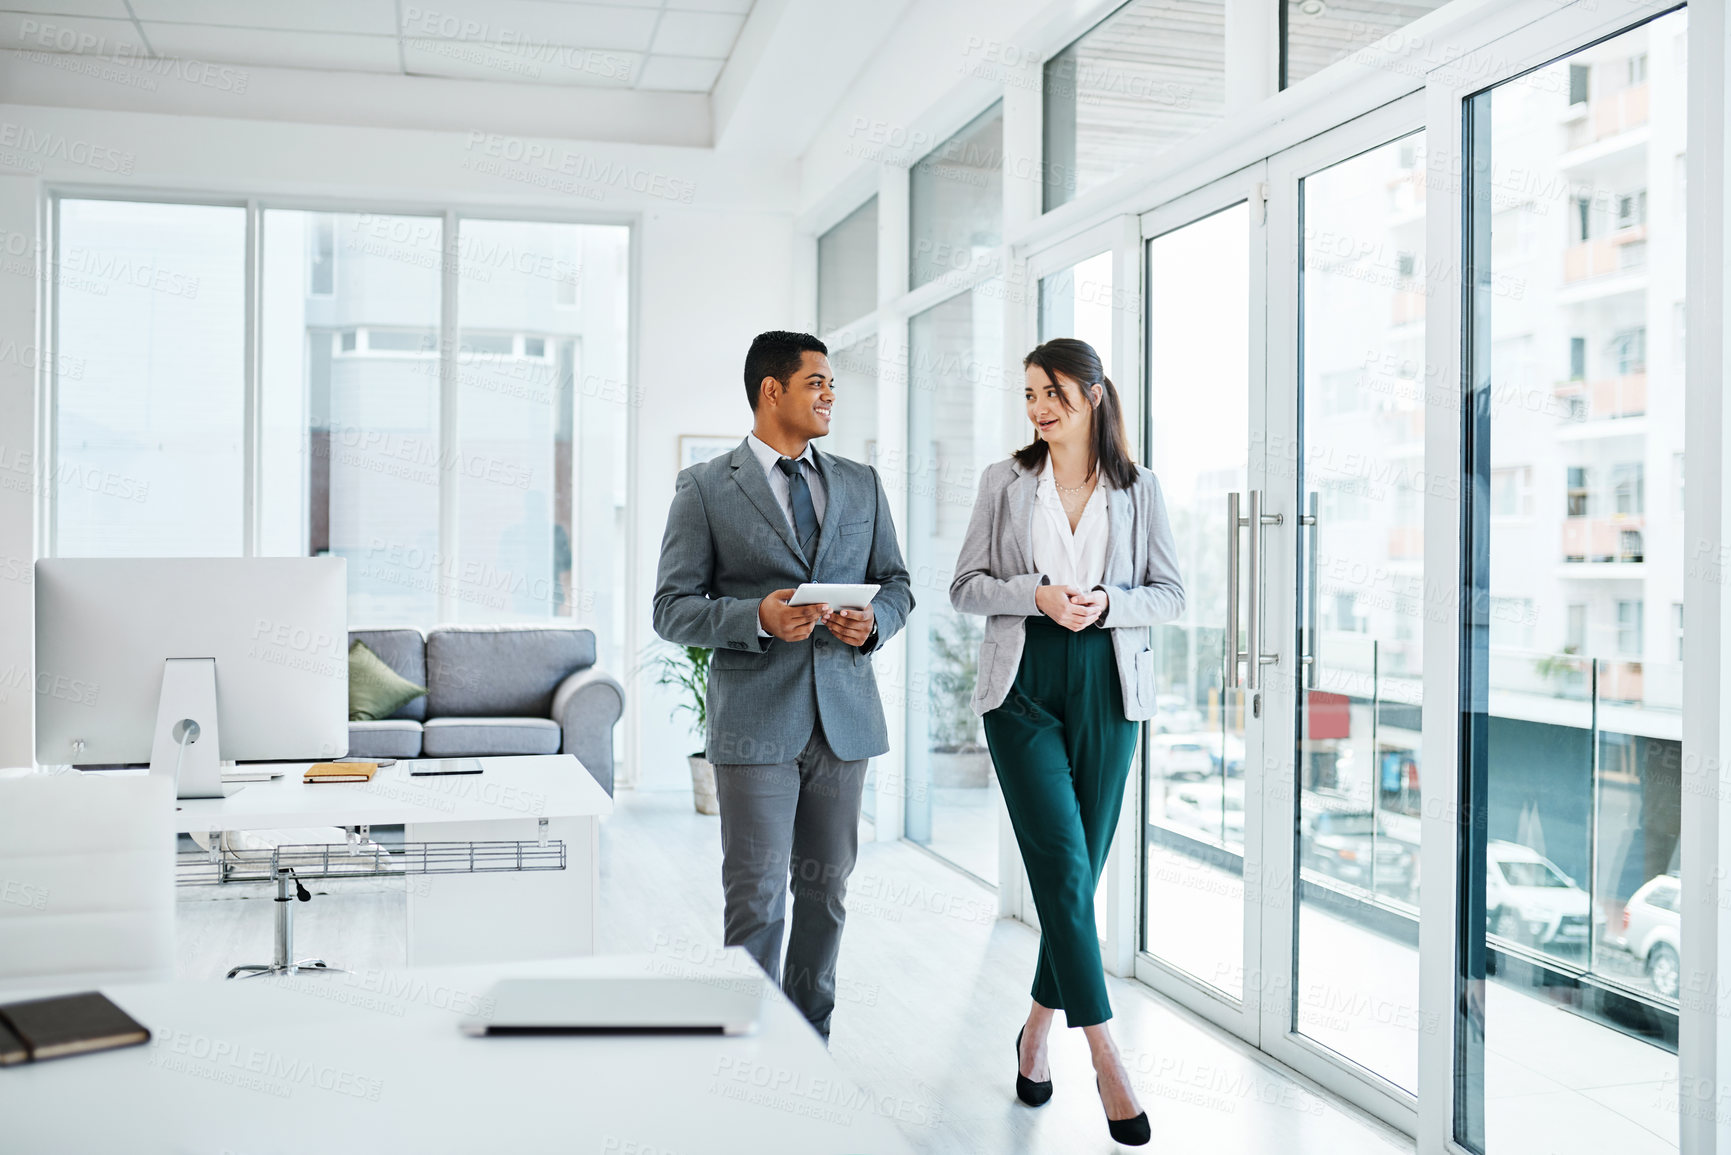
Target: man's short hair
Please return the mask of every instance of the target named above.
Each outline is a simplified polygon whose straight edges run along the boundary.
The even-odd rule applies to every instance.
[[[760,384],[765,377],[773,377],[785,387],[801,366],[804,352],[811,351],[827,356],[827,345],[811,334],[783,331],[769,331],[757,335],[753,340],[747,355],[744,368],[744,384],[750,407],[754,413],[758,406]]]

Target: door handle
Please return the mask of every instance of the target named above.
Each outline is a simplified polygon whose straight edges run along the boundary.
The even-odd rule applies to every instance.
[[[1261,686],[1260,666],[1279,662],[1279,656],[1262,651],[1262,597],[1265,580],[1265,553],[1262,543],[1262,527],[1283,524],[1282,514],[1264,514],[1261,507],[1261,490],[1248,490],[1248,516],[1239,517],[1240,495],[1236,492],[1228,494],[1228,521],[1229,533],[1227,567],[1228,602],[1227,609],[1228,665],[1226,683],[1229,688],[1241,687],[1254,691]],[[1239,531],[1248,527],[1248,566],[1250,581],[1245,619],[1246,649],[1238,650],[1240,576]],[[1244,677],[1240,680],[1238,663],[1245,662]]]
[[[1318,652],[1319,591],[1318,586],[1318,549],[1319,545],[1318,520],[1319,496],[1315,490],[1308,495],[1308,512],[1299,516],[1299,525],[1310,529],[1309,548],[1307,552],[1307,599],[1304,643],[1299,659],[1307,687],[1315,689]]]
[[[1227,518],[1228,530],[1226,587],[1228,593],[1226,611],[1226,655],[1225,684],[1227,688],[1239,688],[1241,684],[1239,664],[1244,654],[1239,648],[1240,549],[1240,528],[1243,522],[1240,516],[1240,494],[1235,491],[1227,494]]]
[[[1268,654],[1261,649],[1261,626],[1266,554],[1262,542],[1262,528],[1269,525],[1282,525],[1282,514],[1266,514],[1262,512],[1262,491],[1250,489],[1248,497],[1248,517],[1245,523],[1249,529],[1249,565],[1251,585],[1248,591],[1246,638],[1246,688],[1254,692],[1261,686],[1260,666],[1279,662],[1278,654]]]

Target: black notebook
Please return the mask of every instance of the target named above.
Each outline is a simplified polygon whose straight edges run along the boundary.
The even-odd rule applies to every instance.
[[[29,1053],[23,1043],[4,1023],[0,1021],[0,1066],[4,1066],[29,1062]]]
[[[150,1032],[100,992],[92,992],[0,1004],[0,1066],[23,1061],[39,1061],[149,1042]],[[25,1057],[12,1057],[18,1050],[19,1043]]]

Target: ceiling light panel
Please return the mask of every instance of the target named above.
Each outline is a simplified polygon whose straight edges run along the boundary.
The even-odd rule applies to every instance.
[[[303,31],[395,36],[395,8],[391,0],[131,0],[138,19],[147,24],[154,22],[192,23],[226,27],[269,28]]]

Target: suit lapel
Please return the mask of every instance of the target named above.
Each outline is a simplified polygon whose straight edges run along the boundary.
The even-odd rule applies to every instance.
[[[813,448],[813,458],[825,490],[825,510],[814,552],[811,571],[814,575],[828,550],[839,533],[837,526],[847,497],[841,479],[841,471],[835,468],[832,457]]]
[[[1016,475],[1009,488],[1009,504],[1013,536],[1018,548],[1023,572],[1031,572],[1033,567],[1030,535],[1038,477],[1017,464],[1014,468]]]
[[[786,517],[768,484],[762,467],[746,440],[733,453],[730,461],[733,479],[803,566],[805,560]]]

